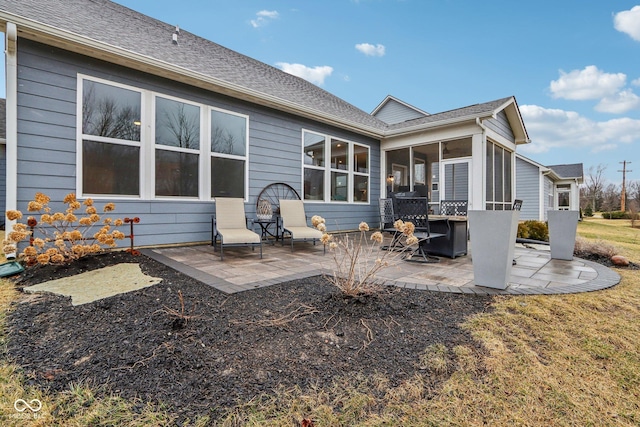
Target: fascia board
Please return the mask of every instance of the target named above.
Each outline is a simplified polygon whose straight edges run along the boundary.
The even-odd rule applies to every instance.
[[[531,142],[527,135],[525,126],[515,100],[513,97],[508,101],[496,111],[504,110],[510,122],[515,119],[516,123],[516,127],[518,131],[516,137],[515,141],[517,145],[527,144]]]
[[[241,99],[289,113],[312,119],[378,139],[383,136],[383,132],[379,129],[357,123],[329,114],[301,106],[271,95],[249,89],[242,86],[196,72],[110,44],[98,41],[61,29],[37,22],[4,12],[0,12],[0,20],[3,24],[10,21],[17,25],[19,36],[25,38],[124,66],[131,67],[135,65],[136,69]]]

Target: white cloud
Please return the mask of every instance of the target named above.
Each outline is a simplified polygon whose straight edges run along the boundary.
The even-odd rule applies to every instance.
[[[602,98],[599,103],[596,105],[595,110],[608,113],[620,114],[631,110],[640,108],[640,98],[632,90],[628,89],[618,93],[615,96]]]
[[[262,17],[268,18],[275,19],[279,17],[279,13],[276,11],[270,11],[264,10],[257,13],[257,16]]]
[[[640,78],[636,79],[631,82],[631,84],[636,86],[640,86]]]
[[[381,44],[374,45],[367,43],[362,43],[360,44],[356,44],[355,47],[357,50],[363,53],[368,56],[379,56],[381,57],[385,55],[385,46]]]
[[[574,70],[568,73],[560,70],[560,79],[550,82],[550,88],[553,98],[560,98],[574,100],[578,100],[599,99],[616,94],[625,85],[626,79],[626,75],[622,73],[613,74],[603,72],[593,65],[589,65],[582,70]]]
[[[619,146],[616,144],[605,144],[593,148],[590,153],[596,153],[608,151],[613,151]]]
[[[636,6],[629,10],[620,12],[614,15],[614,28],[620,32],[625,33],[635,40],[640,42],[640,5]]]
[[[271,20],[279,18],[279,13],[276,11],[271,11],[263,10],[256,13],[257,18],[250,20],[251,25],[255,28],[257,28],[265,25]]]
[[[582,116],[576,112],[557,109],[548,109],[534,105],[524,105],[520,108],[526,128],[533,143],[521,146],[522,152],[535,153],[547,152],[556,148],[571,148],[577,150],[590,150],[594,151],[612,148],[612,145],[623,144],[640,143],[640,120],[628,118],[622,118],[605,121],[597,122]]]
[[[319,85],[325,84],[324,83],[325,78],[331,75],[333,71],[333,68],[329,66],[324,66],[308,67],[302,64],[293,64],[281,62],[275,64],[285,72],[300,77],[312,83]]]

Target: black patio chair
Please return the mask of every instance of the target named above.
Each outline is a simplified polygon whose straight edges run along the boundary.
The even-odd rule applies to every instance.
[[[401,250],[405,247],[400,240],[402,235],[394,226],[395,221],[398,219],[394,211],[393,200],[390,198],[381,198],[379,201],[380,225],[380,231],[392,234],[392,239],[389,245],[380,246],[382,250]]]
[[[468,208],[468,200],[441,200],[440,215],[455,216],[466,216]]]
[[[522,206],[523,201],[519,199],[515,199],[512,208],[512,210],[520,211]],[[516,265],[517,263],[517,262],[514,258],[512,261],[512,265]]]
[[[414,236],[419,239],[418,248],[411,253],[405,260],[409,261],[427,263],[435,263],[439,262],[439,258],[428,255],[424,248],[423,244],[427,243],[432,239],[448,237],[449,233],[434,233],[430,231],[428,212],[428,198],[424,197],[397,197],[396,202],[398,218],[405,222],[412,222],[415,227]]]

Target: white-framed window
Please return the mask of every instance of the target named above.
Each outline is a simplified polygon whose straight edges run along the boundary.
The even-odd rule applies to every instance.
[[[487,141],[486,160],[486,210],[510,210],[513,202],[512,179],[512,152],[490,141]]]
[[[556,186],[557,208],[559,210],[569,210],[571,206],[571,184],[560,184]]]
[[[130,87],[86,79],[79,79],[79,91],[81,110],[78,116],[80,133],[78,155],[82,161],[78,162],[80,193],[84,195],[141,196],[141,190],[142,128],[143,99],[142,92]]]
[[[206,200],[221,196],[246,198],[248,184],[249,116],[186,100],[101,79],[78,74],[78,108],[77,193],[85,197],[160,199],[170,198]]]
[[[248,116],[234,113],[211,107],[210,111],[211,157],[210,175],[211,179],[211,197],[242,197],[246,194],[248,153]]]
[[[156,197],[185,197],[198,198],[200,194],[201,121],[201,109],[199,105],[186,102],[182,100],[156,95],[154,99],[155,113],[154,119],[155,165],[154,193]]]
[[[302,142],[303,154],[303,184],[304,200],[358,203],[368,203],[370,196],[370,150],[368,146],[352,142],[315,132],[303,130]]]

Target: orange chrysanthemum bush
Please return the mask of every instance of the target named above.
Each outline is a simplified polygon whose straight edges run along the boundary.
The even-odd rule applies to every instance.
[[[92,199],[88,198],[82,202],[78,201],[75,194],[71,193],[66,196],[62,202],[68,207],[64,212],[53,212],[49,204],[50,198],[42,193],[36,193],[34,199],[28,203],[27,210],[30,214],[26,223],[16,222],[13,226],[11,231],[7,233],[3,242],[3,253],[17,253],[18,243],[29,239],[30,244],[20,253],[20,257],[29,265],[42,264],[66,264],[87,255],[103,251],[106,247],[117,247],[116,240],[124,239],[125,235],[116,228],[123,224],[122,219],[102,218]],[[6,211],[7,219],[18,221],[23,218],[22,212],[17,210]],[[115,207],[114,203],[105,203],[101,212],[106,213],[114,211]]]
[[[312,217],[312,225],[324,233],[321,239],[322,244],[327,245],[333,257],[334,263],[333,275],[326,277],[346,297],[355,298],[378,293],[383,289],[382,282],[375,276],[381,270],[392,265],[394,261],[399,259],[406,255],[405,251],[409,250],[415,245],[419,243],[419,239],[414,236],[415,227],[413,223],[399,220],[393,224],[399,235],[401,251],[393,248],[382,249],[383,235],[379,230],[367,235],[370,230],[367,222],[360,222],[359,227],[359,233],[330,234],[326,233],[325,219],[317,215]]]

